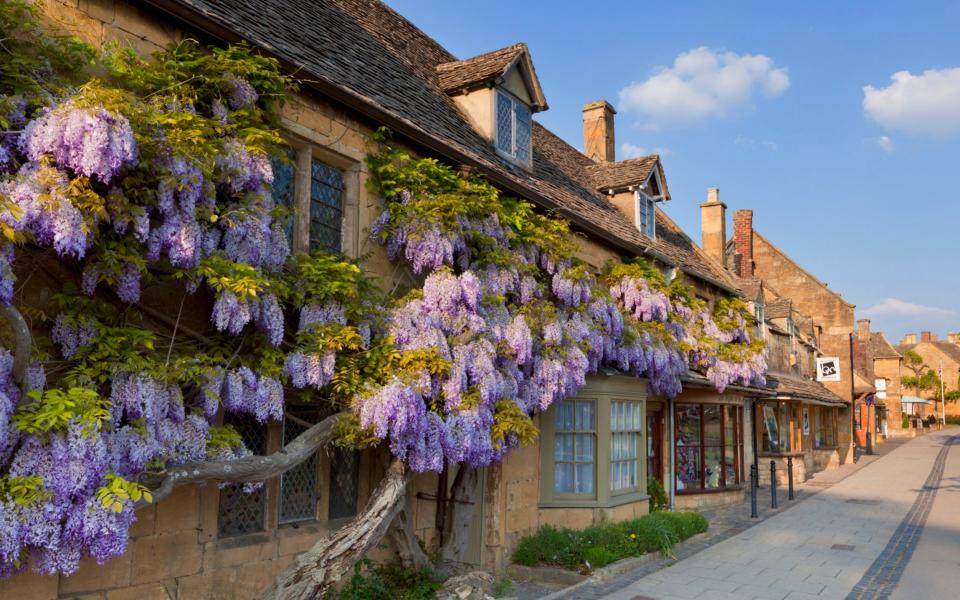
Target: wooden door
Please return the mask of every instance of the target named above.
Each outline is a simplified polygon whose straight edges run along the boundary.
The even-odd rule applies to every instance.
[[[663,462],[662,458],[663,448],[663,434],[662,411],[658,410],[648,412],[647,417],[647,474],[648,478],[655,477],[662,485],[666,486],[663,475]]]

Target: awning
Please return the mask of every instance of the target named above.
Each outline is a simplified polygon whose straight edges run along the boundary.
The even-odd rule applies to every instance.
[[[927,400],[914,396],[907,395],[901,397],[901,404],[924,404],[928,405],[933,404],[931,401]]]

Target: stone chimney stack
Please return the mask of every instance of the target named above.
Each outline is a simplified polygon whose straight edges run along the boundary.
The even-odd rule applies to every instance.
[[[748,278],[753,277],[754,273],[752,227],[752,221],[753,211],[746,209],[735,210],[733,219],[735,251],[739,256],[739,275],[744,278]]]
[[[960,338],[958,338],[958,333],[956,332],[948,332],[947,335],[947,340],[949,343],[956,344],[960,344]]]
[[[614,121],[615,109],[606,100],[598,100],[584,105],[582,109],[583,117],[584,147],[584,154],[597,162],[615,162],[615,132]]]
[[[916,334],[911,333],[909,334],[905,334],[902,341],[902,345],[909,345],[911,346],[917,344],[916,338]]]
[[[931,332],[929,331],[921,331],[921,342],[928,342],[928,343],[933,341]]]
[[[857,336],[858,340],[863,341],[867,341],[870,337],[870,319],[861,319],[857,321]]]
[[[721,265],[725,265],[726,229],[726,205],[720,200],[718,187],[710,187],[708,191],[708,199],[700,205],[701,213],[702,247],[706,254],[718,261]]]

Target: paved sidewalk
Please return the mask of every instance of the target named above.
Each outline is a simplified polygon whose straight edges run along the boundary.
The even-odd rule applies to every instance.
[[[911,532],[923,531],[913,523],[907,531],[900,525],[909,514],[916,521],[918,497],[931,474],[943,446],[957,430],[930,433],[904,444],[845,479],[743,532],[602,597],[606,600],[633,600],[638,597],[662,600],[687,599],[709,600],[716,599],[744,600],[755,599],[788,600],[846,598],[857,585],[861,591],[871,589],[874,581],[862,581],[869,570],[888,572],[873,565],[884,552],[884,560],[905,564],[913,550]],[[949,461],[951,468],[957,463],[960,450],[954,450]],[[903,598],[939,597],[922,594]],[[954,470],[947,470],[948,477],[960,475]],[[957,550],[954,542],[953,558],[956,563]],[[878,597],[861,593],[862,598]]]

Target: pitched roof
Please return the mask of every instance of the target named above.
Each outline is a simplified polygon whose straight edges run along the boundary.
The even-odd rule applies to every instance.
[[[919,345],[930,345],[939,351],[953,361],[960,364],[960,345],[954,344],[950,342],[943,341],[931,342],[924,342],[922,341],[915,344],[899,344],[894,347],[895,351],[902,355],[909,351],[915,351]]]
[[[501,78],[516,64],[522,63],[525,71],[524,75],[527,83],[531,90],[534,103],[534,111],[545,111],[548,107],[533,66],[527,46],[522,42],[463,60],[442,63],[436,66],[438,86],[447,93],[459,92],[466,89],[471,89]]]
[[[666,198],[670,198],[669,192],[658,153],[646,156],[612,162],[596,162],[588,168],[588,173],[592,178],[598,190],[614,190],[626,188],[633,185],[639,185],[646,181],[656,166],[660,168],[662,184],[661,194]]]
[[[882,332],[871,332],[867,347],[868,356],[872,358],[900,358],[901,355],[886,338]],[[960,352],[960,346],[956,349]]]
[[[745,298],[751,301],[755,301],[759,297],[763,287],[763,281],[757,278],[738,278],[738,284]]]
[[[651,241],[599,192],[587,168],[593,161],[534,121],[533,128],[533,160],[530,172],[515,166],[497,154],[491,144],[475,131],[438,82],[437,65],[459,61],[449,51],[379,0],[147,0],[150,4],[174,14],[194,27],[227,40],[242,38],[278,58],[288,68],[300,70],[303,86],[321,92],[451,160],[474,165],[495,184],[571,221],[574,228],[602,239],[624,253],[649,255],[676,265],[693,276],[734,292],[739,289],[728,273],[710,260],[659,210],[657,222],[665,234]]]
[[[767,376],[768,385],[777,392],[778,397],[805,400],[812,400],[831,405],[846,406],[847,402],[832,392],[820,383],[789,374],[769,372]]]
[[[788,298],[777,298],[766,303],[765,308],[765,316],[770,319],[779,318],[788,318],[791,316],[792,308],[792,300]]]
[[[948,342],[939,341],[941,342],[931,342],[934,346],[954,361],[960,364],[960,347],[959,345]]]
[[[855,395],[860,395],[866,393],[872,393],[876,391],[874,385],[867,380],[866,377],[855,371],[854,374],[854,391]]]

